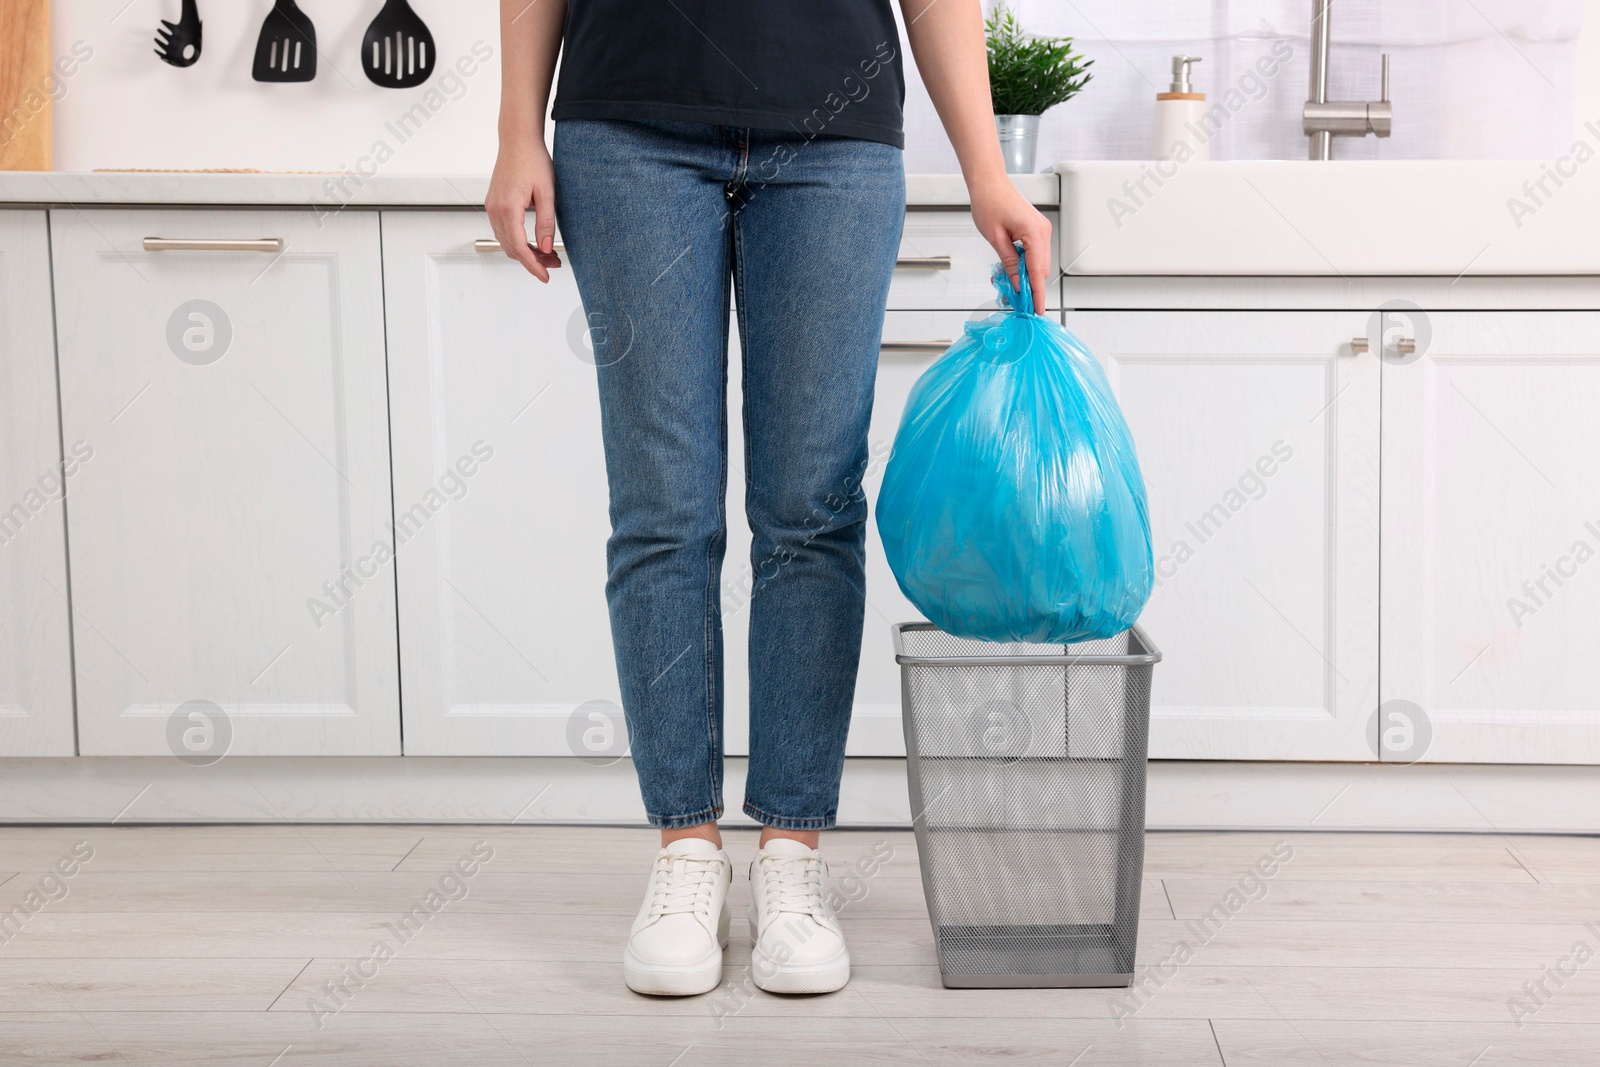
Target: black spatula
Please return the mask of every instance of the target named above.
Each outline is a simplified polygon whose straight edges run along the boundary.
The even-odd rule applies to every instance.
[[[316,33],[312,22],[297,6],[294,0],[275,0],[274,6],[262,24],[255,51],[252,75],[255,80],[263,82],[300,82],[313,80],[317,67]]]
[[[432,73],[435,63],[435,48],[433,38],[427,26],[412,9],[406,0],[388,0],[367,28],[363,41],[362,56],[363,69],[370,81],[382,87],[409,88],[425,82]]]

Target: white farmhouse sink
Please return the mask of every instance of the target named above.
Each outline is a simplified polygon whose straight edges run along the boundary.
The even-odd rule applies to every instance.
[[[1586,147],[1583,154],[1554,161],[1275,161],[1172,164],[1136,161],[1061,162],[1060,262],[1069,275],[1491,275],[1600,274],[1600,163]]]

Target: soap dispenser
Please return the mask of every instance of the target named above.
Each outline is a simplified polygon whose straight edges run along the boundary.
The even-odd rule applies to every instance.
[[[1209,136],[1205,125],[1206,95],[1194,91],[1190,78],[1190,65],[1201,61],[1201,57],[1178,55],[1172,58],[1172,83],[1169,92],[1157,93],[1153,142],[1154,160],[1210,160]]]

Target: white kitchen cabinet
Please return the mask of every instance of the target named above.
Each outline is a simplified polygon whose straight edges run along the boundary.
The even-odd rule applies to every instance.
[[[1414,721],[1395,720],[1385,759],[1455,762],[1600,763],[1600,481],[1594,470],[1600,443],[1600,312],[1387,312],[1384,322],[1382,516],[1382,700]]]
[[[87,755],[174,754],[201,764],[222,755],[399,754],[400,748],[395,606],[391,570],[383,565],[392,514],[388,453],[379,231],[376,215],[351,211],[318,217],[308,210],[58,209],[51,211],[64,437],[95,448],[73,484],[68,507],[80,748]],[[147,237],[223,245],[147,250]]]
[[[401,515],[432,491],[449,501],[407,533],[397,560],[407,754],[604,755],[606,732],[623,728],[615,709],[619,699],[604,592],[608,515],[597,389],[577,288],[564,267],[542,286],[501,254],[473,251],[489,233],[481,214],[445,211],[393,211],[383,213],[396,512]],[[728,538],[722,583],[725,656],[726,752],[747,752],[749,531],[744,518],[737,331],[730,329]],[[889,642],[889,623],[917,617],[893,584],[874,529],[869,534],[868,613],[852,755],[902,753],[898,676]],[[909,385],[940,349],[891,347],[883,357],[871,434],[873,460],[864,484],[874,498]],[[964,313],[891,312],[884,332],[891,343],[948,341],[959,333]],[[474,473],[459,476],[454,494],[443,482],[463,459]]]
[[[622,732],[604,589],[608,512],[595,374],[579,295],[568,267],[556,269],[546,286],[498,251],[476,252],[473,242],[492,237],[482,213],[455,211],[388,211],[382,213],[396,512],[401,515],[431,495],[443,502],[426,521],[405,525],[397,563],[407,755],[571,755],[567,725],[582,704],[611,719],[597,728]],[[578,738],[596,724],[580,712]]]
[[[46,213],[41,210],[0,210],[0,756],[69,756],[74,754],[71,661],[63,496],[94,451],[83,440],[71,440],[64,458],[58,416],[50,284],[50,255]]]
[[[1135,438],[1147,486],[1158,583],[1140,623],[1165,655],[1153,678],[1151,757],[1217,759],[1372,759],[1365,728],[1378,694],[1378,470],[1379,367],[1376,352],[1358,353],[1351,340],[1367,333],[1368,314],[1360,312],[1146,311],[1069,311],[1066,320],[1104,365]]]

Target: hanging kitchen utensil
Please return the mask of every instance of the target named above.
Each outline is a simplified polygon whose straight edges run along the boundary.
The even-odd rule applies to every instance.
[[[255,51],[252,75],[256,81],[277,83],[310,81],[315,77],[317,66],[316,34],[312,22],[297,6],[294,0],[275,0],[274,6],[262,24]]]
[[[202,24],[198,14],[196,0],[183,0],[179,22],[175,23],[163,19],[155,41],[157,46],[156,53],[164,62],[179,68],[192,66],[200,57],[202,45]]]
[[[366,30],[362,48],[362,66],[369,80],[383,88],[408,88],[421,84],[429,78],[435,66],[434,40],[427,26],[412,9],[406,0],[388,0]]]

